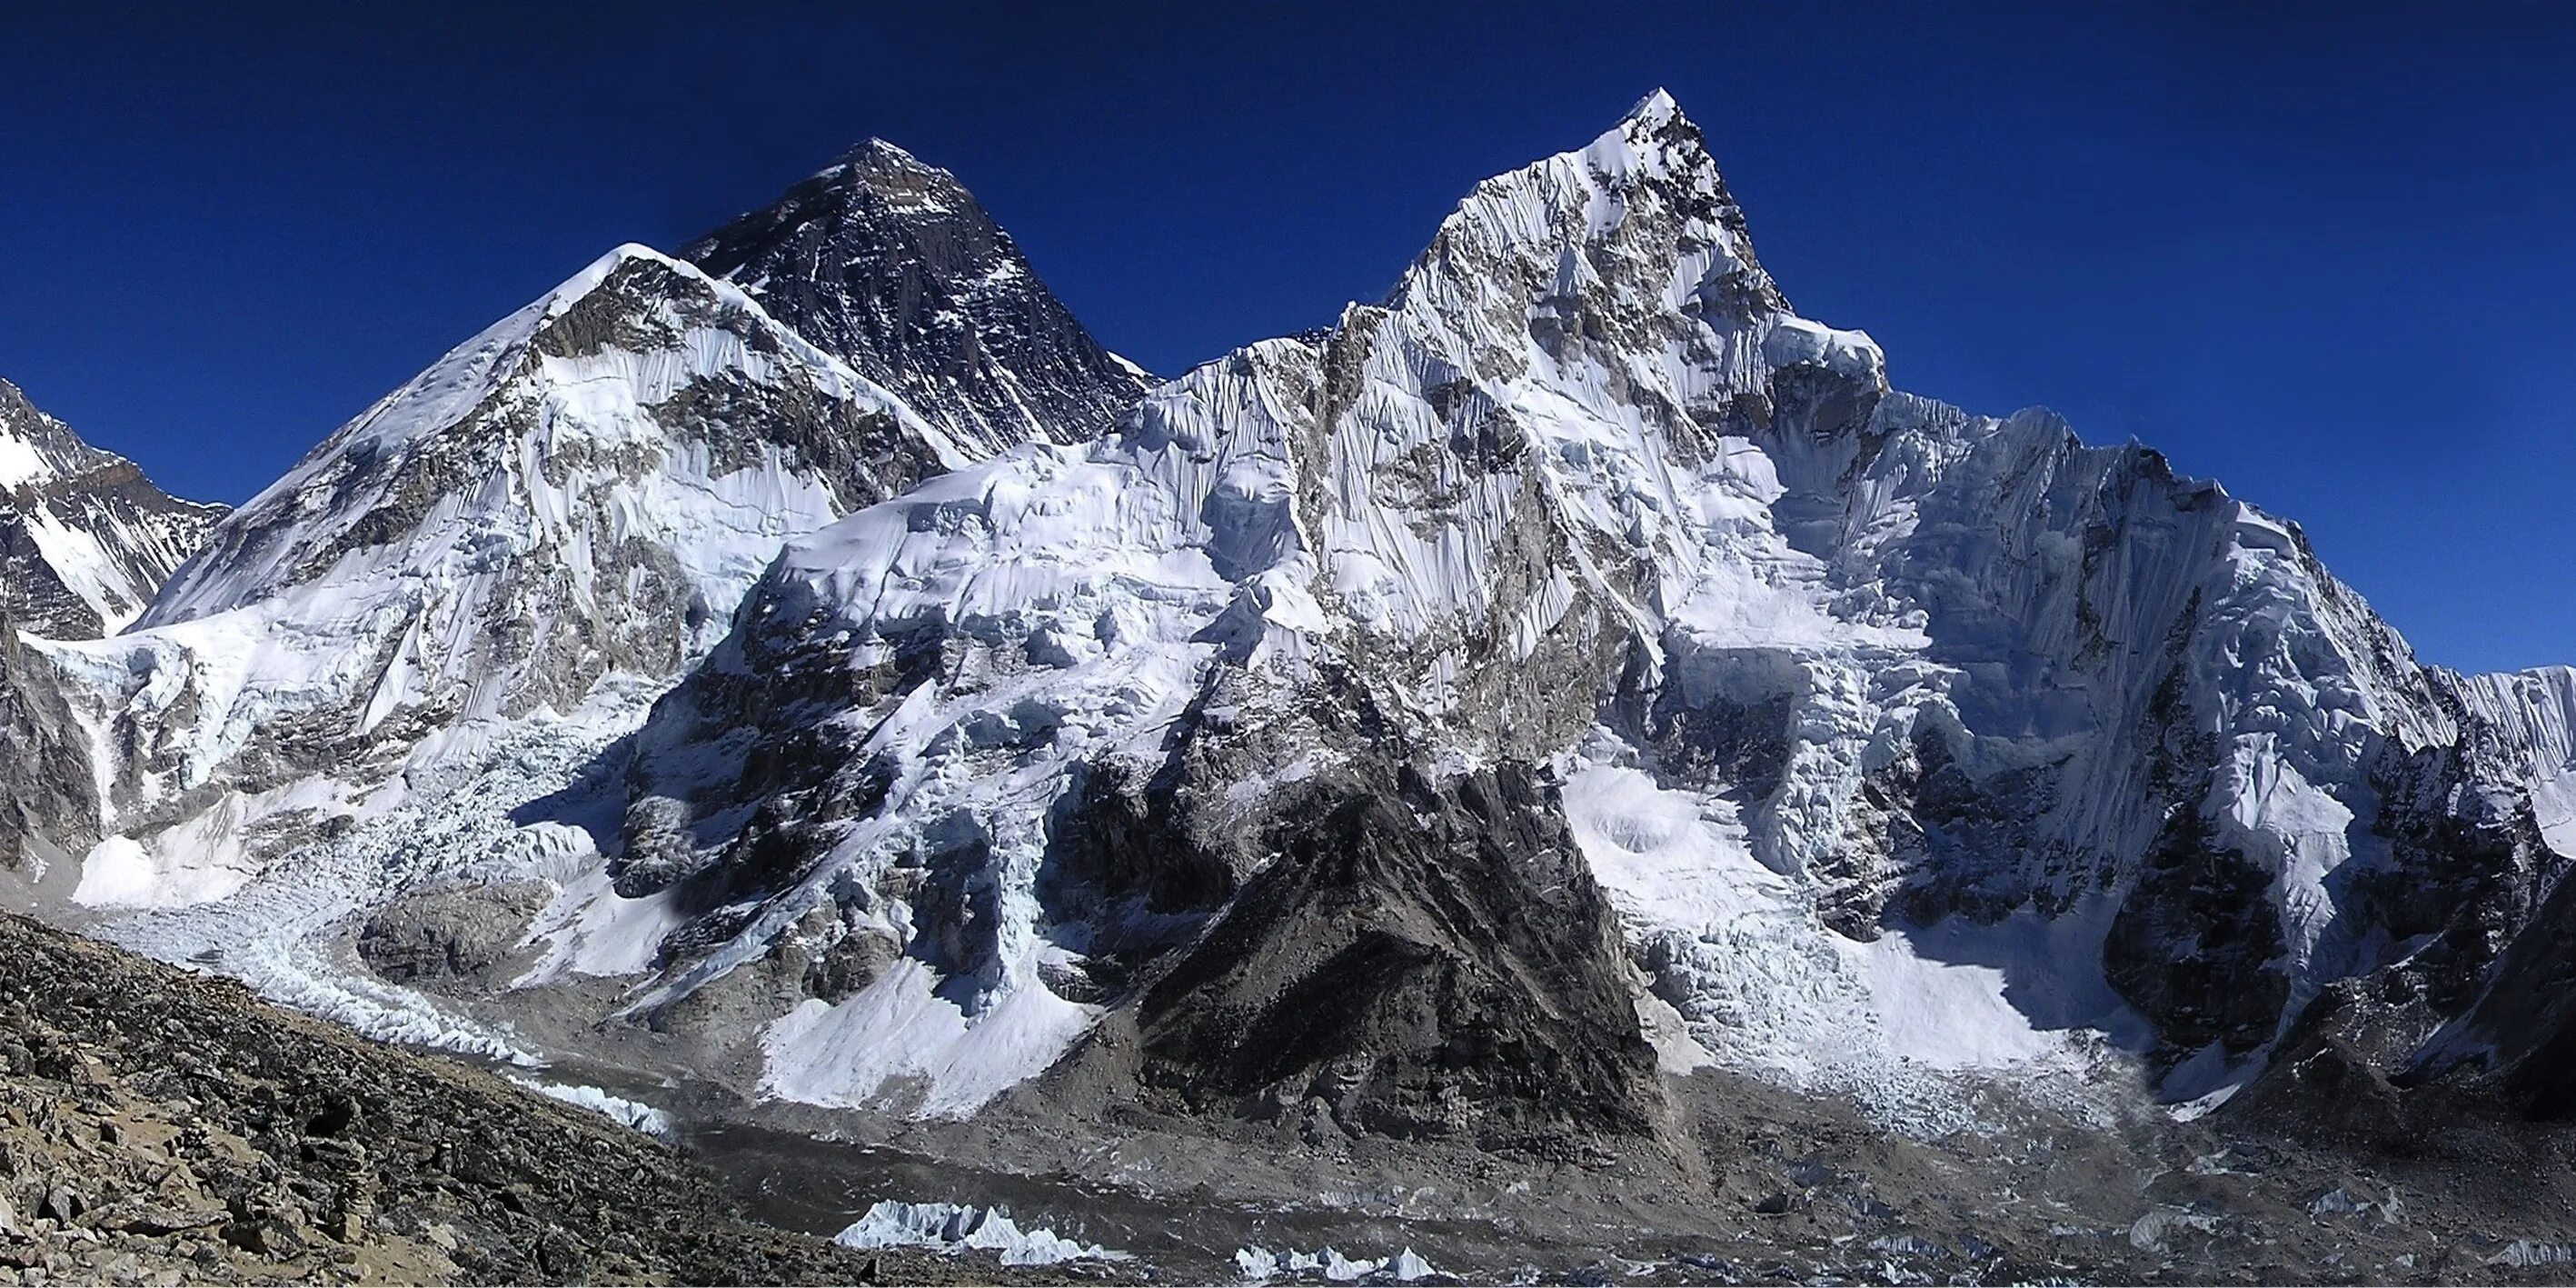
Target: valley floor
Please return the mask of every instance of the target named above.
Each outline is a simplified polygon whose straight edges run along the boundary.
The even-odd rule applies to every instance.
[[[967,1123],[938,1123],[747,1104],[709,1086],[663,1089],[685,1144],[676,1149],[452,1059],[384,1046],[260,1002],[235,983],[190,974],[12,916],[0,920],[0,1282],[687,1282],[1228,1281],[1274,1257],[1284,1280],[1295,1255],[1384,1264],[1472,1282],[2553,1282],[2576,1268],[2569,1133],[2408,1100],[2415,1146],[2392,1150],[2386,1131],[2334,1143],[2370,1096],[2351,1088],[2185,1123],[2139,1102],[2126,1112],[1962,1091],[1971,1128],[1926,1141],[1884,1132],[1847,1107],[1710,1069],[1670,1082],[1672,1111],[1654,1140],[1604,1140],[1589,1158],[1548,1160],[1340,1134],[1321,1124],[1200,1118],[1152,1103],[1076,1105],[1081,1070],[1066,1070]],[[1008,1268],[991,1253],[835,1247],[828,1238],[885,1201],[1007,1208],[1019,1224],[1127,1256]]]
[[[769,1112],[779,1129],[734,1125],[693,1133],[692,1143],[756,1213],[783,1226],[827,1233],[880,1197],[1008,1206],[1021,1220],[1135,1254],[1134,1264],[1185,1281],[1241,1281],[1237,1248],[1388,1258],[1407,1248],[1445,1275],[1471,1282],[1626,1283],[2563,1283],[2576,1267],[2576,1210],[2567,1205],[2570,1141],[2562,1131],[2467,1118],[2427,1129],[2427,1149],[2411,1156],[2337,1146],[2247,1120],[2175,1121],[2150,1105],[2115,1123],[1993,1099],[1971,1107],[1981,1126],[1925,1142],[1889,1134],[1838,1104],[1707,1071],[1676,1083],[1678,1128],[1693,1157],[1641,1145],[1570,1164],[1387,1141],[1301,1138],[1266,1124],[1125,1120],[1078,1138],[1006,1107],[976,1124],[900,1125]]]

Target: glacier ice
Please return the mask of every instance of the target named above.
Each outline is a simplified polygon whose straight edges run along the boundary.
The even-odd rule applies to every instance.
[[[1046,1228],[1024,1229],[1002,1209],[944,1203],[914,1203],[888,1200],[875,1203],[866,1214],[834,1236],[837,1243],[858,1248],[923,1248],[950,1254],[972,1251],[997,1253],[1003,1266],[1051,1265],[1080,1260],[1130,1260],[1131,1254],[1063,1237]]]
[[[512,1080],[522,1086],[555,1100],[589,1110],[631,1129],[668,1141],[678,1140],[677,1127],[668,1113],[648,1104],[612,1094],[596,1086],[558,1083],[512,1074]]]

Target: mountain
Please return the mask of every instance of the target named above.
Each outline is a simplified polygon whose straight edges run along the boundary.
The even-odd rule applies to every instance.
[[[738,283],[786,325],[908,401],[960,443],[983,455],[1032,438],[1071,443],[1098,436],[1153,382],[1144,372],[1104,349],[1037,277],[1015,243],[952,176],[883,141],[869,140],[795,186],[768,207],[741,216],[683,249],[681,255],[715,276]]]
[[[724,912],[667,937],[639,1014],[665,1016],[750,963],[805,962],[802,998],[760,1034],[761,1088],[788,1099],[962,1113],[1132,1027],[1142,1083],[1198,1105],[1286,1104],[1372,1130],[1523,1141],[1642,1131],[1655,1114],[1654,1063],[1718,1063],[1867,1103],[1889,1120],[1933,1127],[1955,1112],[1954,1077],[2092,1068],[2101,1034],[2136,1051],[2170,1098],[2222,1097],[2252,1079],[2325,989],[2414,978],[2389,1056],[2402,1063],[2477,994],[2563,870],[2570,840],[2564,675],[2469,680],[2424,666],[2286,524],[2134,446],[2091,448],[2048,412],[1984,418],[1890,389],[1876,344],[1799,317],[1762,266],[1698,128],[1660,94],[1591,145],[1479,185],[1382,305],[1353,307],[1328,334],[1255,345],[1161,387],[1108,439],[1018,449],[792,543],[708,661],[655,710],[630,764],[616,896]],[[1491,1051],[1515,1050],[1533,1076],[1495,1081]]]
[[[97,771],[116,840],[88,860],[81,897],[111,904],[197,901],[231,891],[279,852],[389,802],[376,788],[426,773],[414,756],[479,745],[472,731],[531,721],[609,722],[626,687],[665,684],[724,632],[739,597],[784,541],[974,457],[896,399],[780,325],[740,290],[645,248],[627,246],[467,342],[331,436],[290,473],[221,522],[127,633],[102,642],[44,642],[95,745],[111,752]]]
[[[175,500],[153,485],[133,462],[88,445],[60,421],[35,408],[17,387],[0,379],[0,574],[0,606],[21,628],[54,638],[92,638],[116,632],[135,617],[171,572],[198,547],[224,508]]]
[[[2576,1105],[2565,873],[2576,852],[2576,670],[2467,677],[2428,665],[2281,520],[2135,444],[2096,448],[2044,409],[1984,417],[1897,390],[1875,341],[1801,316],[1763,265],[1700,128],[1658,92],[1589,144],[1476,185],[1384,298],[1318,332],[1253,344],[1136,395],[948,177],[874,144],[677,259],[627,247],[445,357],[224,522],[125,635],[0,653],[0,746],[49,767],[2,798],[96,934],[391,1038],[515,1062],[579,1059],[711,1115],[868,1144],[807,1154],[732,1143],[793,1188],[977,1183],[1114,1209],[1138,1194],[1162,1236],[1174,1193],[1214,1213],[1445,1223],[1490,1278],[1535,1239],[1569,1272],[1660,1238],[1675,1274],[1770,1274],[1704,1250],[1752,1237],[1832,1279],[1905,1264],[2000,1278],[2169,1273],[2177,1257],[2280,1270],[2287,1246],[2369,1248],[2380,1273],[2550,1261],[2569,1227],[2549,1187],[2510,1188],[2571,1142],[2536,1123]]]

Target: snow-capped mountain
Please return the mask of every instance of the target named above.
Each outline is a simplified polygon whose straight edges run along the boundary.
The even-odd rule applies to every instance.
[[[221,525],[127,635],[0,655],[0,744],[71,765],[7,806],[80,866],[77,894],[123,942],[236,971],[273,994],[391,1035],[511,1056],[523,1040],[613,1046],[640,1025],[659,1072],[819,1106],[963,1117],[1010,1094],[1287,1122],[1302,1133],[1460,1139],[1567,1159],[1669,1122],[1665,1074],[1718,1064],[1934,1130],[1964,1114],[1957,1078],[2067,1087],[2140,1063],[2170,1099],[2216,1099],[2316,1049],[2399,1081],[2489,1070],[2531,1106],[2567,1092],[2561,875],[2576,847],[2576,671],[2465,678],[2427,666],[2282,522],[2134,446],[2091,448],[2047,411],[1983,417],[1895,390],[1873,340],[1799,316],[1764,268],[1699,129],[1658,93],[1594,142],[1478,185],[1380,304],[1352,306],[1330,330],[1252,345],[1150,390],[1075,325],[951,178],[872,144],[675,259],[628,247],[446,356]],[[482,1011],[420,991],[445,971]]]
[[[224,508],[176,500],[156,488],[133,462],[91,446],[60,421],[33,407],[17,387],[0,379],[0,606],[21,628],[54,638],[92,638],[119,630],[138,614],[173,570],[199,546]]]
[[[712,274],[738,283],[782,322],[909,402],[961,444],[983,455],[1032,438],[1071,443],[1098,436],[1153,382],[1142,371],[1103,348],[1038,278],[1016,245],[949,172],[926,165],[892,144],[870,139],[795,186],[766,208],[747,213],[685,248],[681,254]]]
[[[88,860],[81,897],[95,903],[188,903],[226,894],[281,854],[386,803],[382,784],[423,781],[419,756],[479,746],[491,729],[534,720],[581,720],[634,685],[652,693],[722,635],[740,595],[786,540],[975,457],[891,395],[772,320],[755,300],[684,262],[628,245],[459,347],[334,434],[286,476],[223,521],[128,633],[102,642],[45,642],[98,746],[97,778],[115,838]]]
[[[1937,1119],[1944,1075],[2085,1065],[2102,1034],[2139,1049],[2173,1096],[2230,1089],[2255,1074],[2321,992],[2357,980],[2430,975],[2389,1054],[2401,1063],[2478,992],[2569,852],[2565,675],[2464,679],[2427,667],[2281,522],[2137,446],[2092,448],[2045,411],[1988,419],[1890,389],[1876,344],[1797,316],[1760,263],[1699,131],[1660,93],[1594,143],[1478,186],[1382,305],[1355,307],[1326,335],[1254,345],[1162,387],[1098,443],[1025,446],[790,543],[707,663],[659,707],[637,741],[613,894],[621,924],[674,924],[637,1012],[663,1023],[755,962],[791,1003],[758,1037],[762,1088],[787,1099],[963,1113],[1079,1050],[1186,1100],[1328,1116],[1351,1127],[1520,1139],[1645,1122],[1653,1067],[1719,1062]],[[1469,1056],[1509,1048],[1526,1082]]]

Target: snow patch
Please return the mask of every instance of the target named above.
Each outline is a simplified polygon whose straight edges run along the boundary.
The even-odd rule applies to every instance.
[[[1065,1002],[1037,983],[1005,991],[986,1008],[973,1012],[943,993],[939,976],[920,960],[907,957],[857,995],[839,1004],[809,998],[770,1025],[761,1040],[765,1063],[761,1093],[787,1100],[832,1107],[862,1107],[900,1090],[913,1089],[918,1096],[917,1111],[925,1116],[966,1117],[1008,1088],[1047,1069],[1092,1027],[1098,1008]]]

